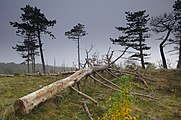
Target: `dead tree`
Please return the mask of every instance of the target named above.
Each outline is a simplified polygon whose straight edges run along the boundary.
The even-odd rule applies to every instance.
[[[33,109],[39,104],[49,99],[54,96],[54,95],[67,88],[73,86],[71,85],[75,84],[81,80],[85,77],[93,73],[104,70],[108,68],[108,65],[102,65],[100,66],[94,66],[86,69],[82,69],[76,72],[70,76],[61,80],[55,82],[40,89],[23,97],[22,97],[15,101],[14,106],[15,112],[18,114],[26,114],[30,113],[32,109]]]

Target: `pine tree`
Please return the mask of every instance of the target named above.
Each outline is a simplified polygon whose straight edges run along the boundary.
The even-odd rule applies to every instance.
[[[146,26],[148,21],[149,21],[149,15],[145,15],[146,10],[143,11],[133,12],[125,12],[126,16],[127,23],[127,27],[114,27],[118,30],[120,31],[125,35],[120,36],[116,39],[112,39],[111,37],[111,42],[112,40],[113,44],[117,44],[122,46],[132,48],[137,51],[129,58],[133,58],[135,60],[140,60],[141,62],[142,68],[145,69],[145,63],[146,65],[145,58],[149,56],[149,54],[144,53],[144,50],[148,50],[152,47],[148,47],[146,43],[145,42],[146,38],[148,38],[151,36],[148,33],[149,28]]]
[[[44,75],[46,72],[45,63],[44,58],[42,44],[41,35],[43,34],[47,34],[51,36],[49,37],[55,38],[55,36],[51,33],[53,32],[47,31],[48,27],[52,27],[56,24],[56,20],[48,20],[43,13],[42,13],[39,11],[41,10],[36,7],[31,7],[30,5],[26,5],[26,7],[20,9],[24,12],[21,17],[21,18],[23,22],[27,23],[33,27],[31,28],[34,32],[36,36],[38,39],[40,50],[41,59],[43,68]]]
[[[12,26],[17,28],[16,35],[17,35],[23,38],[24,40],[24,41],[20,43],[22,44],[16,44],[16,46],[11,48],[15,49],[21,56],[21,57],[25,59],[25,64],[27,61],[28,69],[28,74],[30,70],[29,71],[30,60],[32,63],[32,71],[34,74],[35,70],[35,56],[39,54],[39,52],[37,52],[37,50],[39,47],[37,44],[37,40],[35,38],[35,34],[33,30],[32,32],[32,27],[27,23],[10,22],[10,26],[11,24]]]
[[[74,28],[69,31],[65,32],[65,36],[68,36],[69,39],[72,39],[77,42],[78,54],[78,68],[79,70],[81,65],[80,60],[80,41],[81,37],[85,36],[86,35],[87,35],[86,31],[82,30],[84,29],[84,25],[83,25],[79,23],[77,25],[73,27]]]
[[[73,27],[74,28],[69,31],[65,32],[65,36],[68,36],[69,39],[72,39],[77,42],[78,56],[78,68],[79,70],[81,66],[80,59],[80,41],[81,37],[85,36],[86,35],[87,35],[86,31],[82,30],[84,29],[84,25],[83,25],[79,23],[77,25]],[[77,82],[77,85],[79,91],[80,89],[80,82]]]

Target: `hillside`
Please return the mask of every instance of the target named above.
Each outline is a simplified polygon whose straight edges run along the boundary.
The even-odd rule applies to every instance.
[[[14,73],[22,74],[27,73],[27,65],[21,64],[17,64],[13,62],[9,63],[0,63],[0,74],[16,74]],[[69,71],[74,69],[70,67],[56,67],[58,66],[54,67],[49,65],[46,65],[47,72],[50,72],[51,73],[55,71],[56,72]],[[36,68],[35,68],[37,72],[42,72],[42,65],[40,64],[36,64]],[[31,71],[31,63],[30,65],[30,73]]]
[[[52,119],[57,120],[88,120],[87,114],[85,112],[82,106],[82,101],[86,102],[91,113],[94,119],[101,119],[110,109],[111,102],[110,99],[114,97],[118,93],[113,90],[99,84],[89,78],[85,78],[81,83],[81,91],[82,91],[93,98],[99,102],[97,106],[90,101],[77,94],[77,93],[69,89],[64,90],[63,92],[58,94],[51,99],[40,105],[29,114],[24,116],[15,116],[13,112],[13,104],[16,99],[34,91],[43,87],[44,86],[63,78],[67,76],[52,77],[44,76],[31,77],[25,76],[17,76],[13,77],[0,77],[0,109],[1,119],[6,119],[15,120],[13,119],[22,120],[28,119],[35,120],[39,119],[48,120]],[[145,80],[149,86],[147,88],[143,82],[137,77],[130,77],[130,81],[131,85],[127,87],[132,91],[130,92],[136,92],[151,96],[155,99],[141,96],[134,95],[134,100],[133,104],[131,108],[133,115],[137,116],[137,119],[164,120],[181,120],[181,103],[180,105],[181,97],[181,70],[160,70],[152,69],[147,71],[138,70],[140,74],[145,73]],[[101,73],[107,78],[114,81],[117,85],[121,86],[120,79],[114,79],[109,75],[105,73]],[[125,71],[134,72],[131,70],[127,70]]]

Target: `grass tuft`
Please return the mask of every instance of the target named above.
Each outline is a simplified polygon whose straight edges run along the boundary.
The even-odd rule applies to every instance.
[[[0,77],[0,119],[5,120],[35,120],[39,119],[48,120],[52,119],[57,120],[88,120],[87,114],[85,112],[82,105],[82,101],[86,102],[91,114],[92,114],[94,119],[102,118],[108,110],[110,106],[109,98],[114,96],[116,92],[110,89],[100,85],[88,77],[81,82],[81,91],[98,101],[98,107],[90,101],[77,94],[77,93],[68,89],[64,90],[63,92],[59,93],[51,99],[41,104],[29,114],[19,117],[14,115],[13,106],[14,102],[19,98],[41,88],[58,80],[63,78],[61,77],[55,77],[41,76],[37,77],[27,76],[15,76],[13,77]],[[137,96],[135,101],[129,109],[133,109],[133,114],[138,115],[137,118],[139,119],[174,120],[180,120],[181,118],[181,82],[181,70],[158,70],[154,69],[146,71],[145,76],[150,79],[145,79],[149,87],[147,88],[143,85],[141,81],[136,78],[138,77],[132,76],[131,86],[129,90],[133,92],[138,92],[144,94],[150,95],[156,98],[159,98],[159,100],[155,100],[139,96]],[[106,73],[102,73],[110,80],[114,80],[111,76]],[[119,79],[113,81],[120,86],[122,84]],[[145,71],[140,70],[142,74]]]

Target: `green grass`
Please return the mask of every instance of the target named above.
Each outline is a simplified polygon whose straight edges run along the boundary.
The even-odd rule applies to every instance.
[[[81,120],[88,120],[87,114],[85,112],[82,105],[82,101],[86,102],[95,120],[102,117],[108,110],[110,105],[109,103],[109,99],[115,92],[115,91],[100,85],[89,78],[82,80],[81,85],[81,91],[85,93],[93,98],[99,102],[98,107],[90,101],[77,94],[76,92],[67,89],[58,94],[51,99],[43,103],[42,103],[29,114],[22,116],[15,116],[13,112],[13,103],[19,98],[43,87],[62,78],[63,77],[49,77],[47,76],[43,77],[41,76],[37,77],[19,76],[14,77],[0,77],[0,119],[19,120]],[[179,114],[181,110],[181,75],[181,71],[177,70],[151,70],[147,71],[146,75],[150,79],[146,80],[150,88],[143,89],[141,88],[146,86],[139,80],[133,80],[133,84],[131,89],[133,92],[137,92],[150,95],[155,97],[160,99],[159,100],[155,100],[143,97],[136,96],[135,104],[133,107],[134,112],[138,115],[140,120],[144,119],[168,120],[180,120],[181,118]],[[117,80],[116,82],[119,86],[121,82]],[[107,74],[106,77],[112,79]]]

